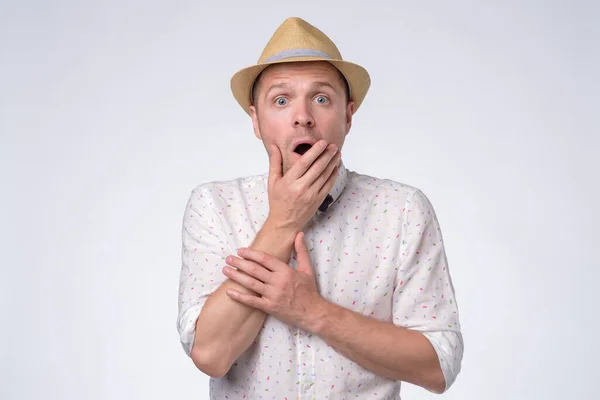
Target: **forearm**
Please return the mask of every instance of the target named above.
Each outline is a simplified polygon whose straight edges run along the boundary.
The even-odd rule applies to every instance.
[[[245,352],[255,339],[263,324],[266,316],[265,312],[244,305],[234,301],[225,293],[228,288],[255,295],[257,294],[228,278],[217,290],[208,297],[197,320],[192,357],[197,367],[207,374],[215,377],[224,375],[235,361]],[[295,236],[295,232],[290,232],[274,227],[267,221],[254,240],[250,247],[271,254],[285,263],[289,262]]]
[[[397,326],[390,322],[386,322],[371,318],[326,301],[324,301],[316,323],[311,330],[343,355],[376,374],[395,380],[405,381],[425,388],[433,392],[440,393],[445,389],[445,381],[436,352],[427,338],[417,331]]]

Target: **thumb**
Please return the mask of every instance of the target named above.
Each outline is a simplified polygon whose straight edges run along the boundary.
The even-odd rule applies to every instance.
[[[271,151],[269,153],[269,186],[271,186],[282,177],[282,157],[278,147],[274,144],[270,146]]]
[[[311,263],[309,252],[304,240],[304,232],[299,232],[295,239],[295,247],[298,259],[298,265],[297,270],[301,271],[311,276],[314,276],[314,272]]]

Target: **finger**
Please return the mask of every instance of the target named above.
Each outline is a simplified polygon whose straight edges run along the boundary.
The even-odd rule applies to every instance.
[[[229,297],[238,302],[246,305],[253,308],[258,309],[265,311],[266,310],[264,298],[242,293],[236,290],[232,289],[228,289],[226,292]]]
[[[264,294],[266,289],[266,285],[258,280],[246,274],[243,274],[230,267],[226,266],[223,269],[223,273],[229,278],[254,292],[258,294]]]
[[[279,149],[274,143],[271,147],[271,150],[269,154],[269,174],[268,181],[270,187],[273,183],[281,179],[282,175],[282,157]]]
[[[336,166],[333,170],[331,174],[328,178],[324,185],[323,185],[318,193],[319,197],[320,195],[323,200],[331,190],[333,187],[337,178],[338,172],[340,167]]]
[[[342,154],[341,152],[337,152],[327,165],[324,171],[316,178],[314,183],[310,186],[316,188],[317,191],[321,189],[333,172],[335,168],[339,166]]]
[[[264,267],[268,270],[274,272],[282,269],[282,267],[288,267],[288,265],[284,263],[275,257],[271,255],[255,249],[249,247],[247,248],[242,248],[238,249],[238,255],[243,258],[247,260],[253,261],[259,264]]]
[[[309,252],[304,239],[304,232],[299,232],[295,239],[295,247],[298,259],[298,269],[310,275],[313,275],[312,269]]]
[[[294,164],[286,174],[286,178],[288,175],[292,180],[296,180],[302,177],[310,167],[317,158],[328,148],[328,144],[325,140],[321,140],[317,142],[296,162]]]
[[[230,265],[263,282],[266,283],[270,282],[271,278],[271,272],[261,265],[257,263],[237,257],[232,256],[228,256],[226,259],[227,264]]]
[[[298,180],[305,187],[310,187],[313,183],[326,169],[339,152],[337,146],[331,144],[325,152],[320,155],[318,159],[314,162],[303,176]]]

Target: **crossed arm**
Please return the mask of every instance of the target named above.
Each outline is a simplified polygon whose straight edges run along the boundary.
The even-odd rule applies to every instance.
[[[446,387],[446,383],[437,354],[428,339],[420,332],[397,326],[391,323],[374,319],[344,308],[334,304],[329,303],[325,306],[323,316],[313,332],[348,358],[374,373],[391,379],[413,383],[435,393],[442,393]]]
[[[237,271],[225,268],[226,275],[245,287],[252,287],[259,296],[246,294],[232,290],[226,291],[233,299],[254,309],[261,310],[289,324],[297,326],[320,337],[343,355],[376,374],[390,379],[409,382],[435,393],[442,393],[446,388],[446,382],[437,353],[428,339],[420,332],[368,317],[327,301],[318,294],[309,262],[308,252],[300,234],[296,240],[299,265],[297,271],[270,256],[254,249],[242,249],[244,260],[228,258],[231,265],[235,265]]]

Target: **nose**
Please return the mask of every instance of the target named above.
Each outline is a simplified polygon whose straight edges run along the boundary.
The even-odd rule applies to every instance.
[[[314,127],[315,123],[314,119],[312,115],[308,106],[304,104],[296,106],[294,117],[294,127]]]

